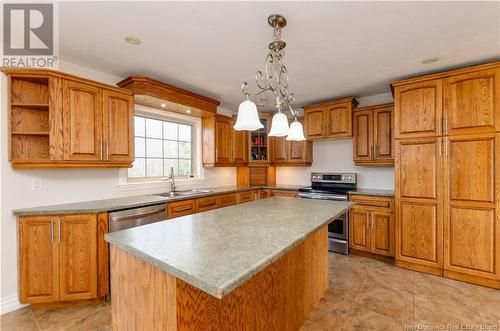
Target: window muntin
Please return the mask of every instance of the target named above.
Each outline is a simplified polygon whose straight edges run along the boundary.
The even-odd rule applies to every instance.
[[[164,177],[169,176],[171,166],[173,166],[177,177],[187,177],[193,173],[193,157],[194,153],[193,142],[193,125],[136,115],[134,118],[135,132],[135,160],[132,167],[128,171],[128,178],[145,178]]]

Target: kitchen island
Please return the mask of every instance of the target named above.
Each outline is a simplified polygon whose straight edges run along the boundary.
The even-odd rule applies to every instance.
[[[113,330],[297,330],[328,288],[327,224],[349,208],[352,203],[278,197],[274,197],[244,204],[187,216],[113,233],[106,235],[106,239],[111,245],[111,281]]]

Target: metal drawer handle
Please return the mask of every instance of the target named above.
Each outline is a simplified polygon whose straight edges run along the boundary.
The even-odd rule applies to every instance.
[[[51,219],[51,243],[55,242],[54,241],[54,221],[52,217]]]

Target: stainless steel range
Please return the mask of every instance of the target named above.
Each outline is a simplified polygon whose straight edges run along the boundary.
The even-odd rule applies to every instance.
[[[311,173],[311,187],[303,188],[299,189],[299,198],[330,200],[343,201],[348,201],[348,191],[356,189],[356,182],[357,178],[355,173],[341,173],[324,172],[320,173]],[[328,232],[329,250],[335,252],[344,254],[348,254],[349,222],[348,211],[333,221],[328,225]]]

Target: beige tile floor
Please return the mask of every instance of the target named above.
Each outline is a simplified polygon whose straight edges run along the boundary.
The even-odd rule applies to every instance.
[[[348,256],[330,253],[330,286],[325,296],[304,324],[301,331],[346,330],[455,330],[463,324],[476,328],[471,330],[500,330],[500,291],[393,267],[391,260],[385,261],[352,254]],[[58,309],[42,309],[33,310],[26,308],[0,316],[0,331],[23,330],[111,330],[110,303],[104,303],[96,306],[77,307]]]

